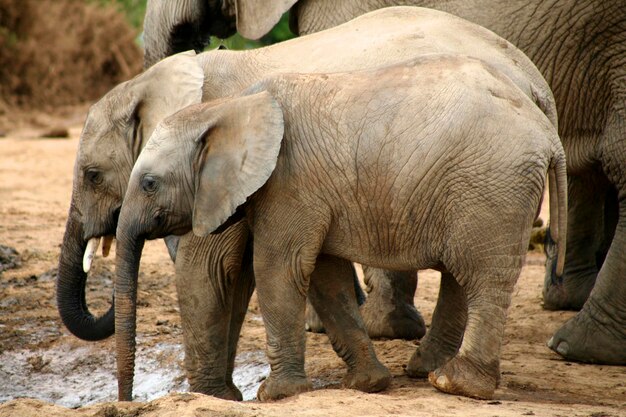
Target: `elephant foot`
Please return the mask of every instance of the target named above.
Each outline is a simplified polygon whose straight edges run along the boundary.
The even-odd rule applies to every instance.
[[[592,319],[587,310],[583,310],[562,325],[548,342],[548,347],[566,359],[581,362],[614,365],[626,365],[626,328],[612,323],[602,323]]]
[[[588,297],[592,289],[595,282],[595,276],[582,281],[579,285],[574,285],[574,278],[570,278],[566,276],[561,278],[547,278],[543,291],[543,308],[550,311],[567,310],[578,311],[582,308]]]
[[[312,383],[305,377],[278,378],[270,374],[266,380],[261,385],[258,390],[257,395],[258,400],[265,402],[277,400],[292,396],[304,392],[312,390]]]
[[[190,391],[199,393],[211,396],[222,399],[234,401],[242,401],[243,397],[241,393],[235,385],[231,383],[226,383],[226,385],[217,389],[216,387],[209,389],[190,386]]]
[[[442,349],[424,349],[424,344],[423,346],[418,347],[407,364],[406,372],[409,377],[414,378],[423,379],[428,377],[429,373],[442,366],[452,358],[456,353],[456,349],[450,354],[445,354]]]
[[[231,382],[226,382],[227,387],[231,392],[233,398],[227,398],[235,401],[243,401],[243,396],[239,389]]]
[[[325,328],[322,322],[317,313],[313,307],[307,299],[307,303],[305,317],[306,321],[305,322],[305,330],[309,332],[316,333],[325,333]]]
[[[449,361],[441,367],[429,373],[429,382],[436,388],[441,391],[446,393],[480,399],[492,399],[497,385],[497,371],[492,375],[491,373],[481,369],[466,358],[458,356]]]
[[[404,303],[399,303],[390,310],[380,308],[380,301],[374,299],[370,296],[364,304],[359,308],[368,334],[372,339],[383,338],[412,340],[422,338],[426,331],[426,325],[420,313],[412,304]]]
[[[368,393],[381,391],[385,389],[390,385],[392,377],[390,371],[380,363],[377,363],[355,369],[349,370],[343,380],[343,385],[347,388],[354,389]]]

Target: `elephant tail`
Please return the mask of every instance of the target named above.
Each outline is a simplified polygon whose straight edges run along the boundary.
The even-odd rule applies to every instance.
[[[550,237],[558,244],[557,255],[556,276],[559,277],[563,275],[566,247],[567,221],[567,214],[568,210],[567,205],[567,177],[566,162],[563,149],[559,142],[558,150],[554,154],[548,170],[549,192]]]

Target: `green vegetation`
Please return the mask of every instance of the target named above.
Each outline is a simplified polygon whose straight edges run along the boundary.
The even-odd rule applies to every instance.
[[[146,0],[87,0],[90,1],[94,1],[103,5],[112,4],[114,5],[125,14],[126,18],[133,27],[141,32],[146,8]]]
[[[272,30],[272,31],[257,41],[244,38],[240,35],[238,33],[228,38],[223,40],[213,37],[211,39],[211,43],[208,49],[214,49],[222,45],[229,49],[233,50],[252,49],[268,45],[290,39],[296,36],[289,30],[289,13],[285,13],[280,20]]]

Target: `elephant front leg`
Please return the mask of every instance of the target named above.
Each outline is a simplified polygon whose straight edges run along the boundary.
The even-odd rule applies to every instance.
[[[361,307],[361,313],[370,338],[379,338],[418,339],[424,336],[426,328],[423,318],[413,304],[413,300],[417,286],[417,273],[413,271],[391,271],[363,266],[364,278],[368,295],[366,301]]]
[[[247,238],[245,227],[238,225],[221,234],[202,238],[196,237],[191,233],[181,238],[176,263],[176,285],[179,303],[185,350],[185,366],[191,391],[232,400],[242,400],[242,395],[232,382],[232,372],[237,340],[245,312],[241,314],[243,299],[248,297],[246,284],[250,285],[249,278],[244,275],[240,276],[243,254]]]
[[[457,353],[462,341],[467,319],[467,306],[465,293],[452,274],[445,271],[442,275],[439,293],[430,328],[413,355],[409,362],[406,370],[408,375],[415,378],[427,378],[428,373],[442,366]]]
[[[234,283],[232,308],[229,332],[228,365],[226,376],[226,385],[230,388],[233,393],[240,393],[238,389],[235,385],[232,378],[234,369],[238,342],[241,332],[241,330],[249,304],[250,299],[255,287],[252,259],[252,245],[249,244],[244,255],[244,259],[240,274]]]
[[[325,255],[320,255],[317,260],[315,268],[310,280],[309,299],[323,323],[334,350],[346,363],[349,370],[343,381],[346,387],[366,392],[377,392],[387,388],[391,380],[391,374],[377,359],[371,342],[368,336],[358,309],[358,305],[353,280],[353,265],[348,261]]]
[[[309,276],[314,267],[315,259],[304,260],[302,256],[290,253],[284,248],[268,248],[255,240],[254,257],[254,271],[256,280],[258,300],[266,331],[266,352],[271,369],[270,374],[258,389],[257,398],[262,401],[276,400],[310,390],[312,386],[306,375],[304,367],[305,347],[306,343],[304,323],[305,317],[305,302],[309,284]]]
[[[626,251],[626,209],[621,209],[619,223],[615,231],[615,236],[591,294],[581,310],[558,329],[548,343],[550,348],[568,360],[616,365],[626,365],[626,282],[624,278],[626,274],[626,259],[623,255]]]
[[[614,232],[617,216],[617,203],[615,193],[603,174],[589,171],[584,174],[568,177],[568,215],[567,248],[564,273],[562,277],[556,277],[556,244],[550,237],[550,233],[546,233],[546,273],[543,292],[544,308],[550,310],[580,310],[587,299],[596,281],[597,274],[604,260]]]

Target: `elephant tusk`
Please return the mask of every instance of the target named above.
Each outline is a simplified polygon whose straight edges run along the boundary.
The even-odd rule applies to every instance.
[[[88,273],[91,267],[92,262],[95,254],[98,248],[101,237],[92,238],[88,241],[83,260],[83,269],[85,273]]]
[[[107,257],[109,254],[110,250],[114,237],[113,235],[104,236],[102,248],[102,253],[103,257]]]

